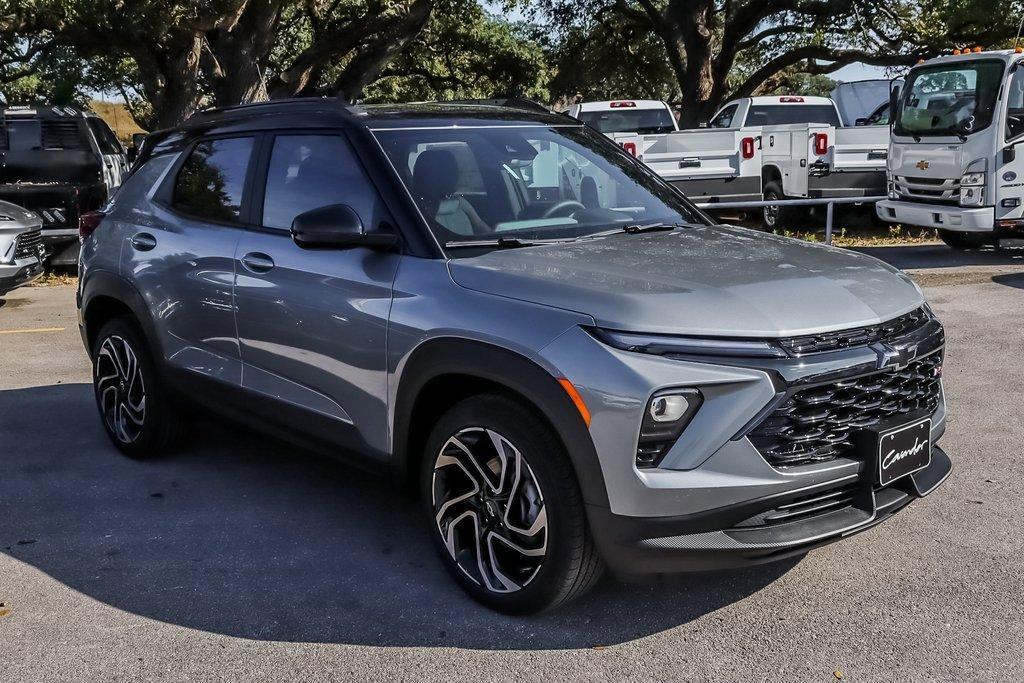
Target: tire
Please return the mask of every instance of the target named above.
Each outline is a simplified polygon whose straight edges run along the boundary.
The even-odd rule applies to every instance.
[[[979,249],[986,245],[990,240],[988,236],[972,233],[939,229],[938,232],[940,238],[945,244],[954,249],[961,250]]]
[[[94,393],[102,424],[113,443],[123,454],[135,459],[149,459],[167,453],[179,433],[180,413],[173,399],[161,382],[145,339],[134,322],[128,318],[118,317],[104,324],[94,341],[92,351]]]
[[[761,213],[761,223],[765,230],[771,231],[797,229],[805,226],[808,222],[809,215],[807,211],[796,207],[776,206],[765,206]],[[763,196],[766,201],[781,200],[787,199],[778,181],[771,181],[764,186]]]
[[[421,495],[431,537],[441,559],[457,583],[475,600],[493,609],[510,614],[526,614],[554,608],[584,594],[597,582],[603,568],[587,524],[583,501],[572,466],[559,439],[535,413],[520,402],[496,393],[467,398],[447,411],[436,424],[426,443],[421,476]],[[502,465],[499,445],[505,457]]]

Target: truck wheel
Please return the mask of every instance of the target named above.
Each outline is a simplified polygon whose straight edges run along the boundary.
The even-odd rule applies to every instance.
[[[484,394],[462,400],[441,417],[429,437],[423,459],[421,491],[430,534],[443,563],[460,586],[473,598],[493,609],[512,614],[532,613],[558,606],[587,592],[600,576],[602,567],[587,523],[581,492],[562,443],[544,422],[520,402],[499,394]]]
[[[133,321],[127,318],[114,318],[105,324],[97,335],[92,347],[94,392],[102,423],[108,435],[118,449],[131,458],[146,459],[158,456],[167,450],[179,432],[179,410],[173,398],[161,384],[146,342]]]
[[[808,212],[802,208],[782,206],[765,206],[762,210],[762,226],[769,231],[796,229],[806,226],[808,220]],[[786,198],[778,182],[773,181],[764,186],[763,196],[766,201],[785,200]]]
[[[961,250],[980,249],[989,242],[989,238],[983,234],[938,229],[938,233],[940,238],[945,244],[954,249]]]

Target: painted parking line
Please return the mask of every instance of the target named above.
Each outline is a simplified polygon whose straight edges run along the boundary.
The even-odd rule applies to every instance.
[[[0,335],[5,334],[19,334],[42,333],[53,333],[65,331],[66,327],[51,327],[49,328],[29,328],[6,330],[0,330]]]

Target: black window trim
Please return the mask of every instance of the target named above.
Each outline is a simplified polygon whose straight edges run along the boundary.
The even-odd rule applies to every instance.
[[[189,142],[180,153],[172,168],[167,174],[160,189],[154,197],[154,202],[171,213],[187,220],[224,227],[248,229],[259,227],[251,224],[251,195],[255,178],[256,162],[266,135],[263,131],[240,131],[221,134],[212,134],[199,136]],[[240,138],[253,138],[253,147],[251,151],[242,192],[241,209],[238,222],[219,220],[190,213],[175,205],[173,201],[174,189],[183,166],[198,145],[210,141]]]

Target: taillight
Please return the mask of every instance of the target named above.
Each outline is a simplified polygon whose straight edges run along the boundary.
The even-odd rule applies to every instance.
[[[780,103],[802,103],[805,101],[803,97],[797,96],[784,96],[779,98]]]
[[[636,143],[632,142],[622,142],[622,148],[633,157],[637,157],[637,148]]]
[[[741,139],[740,151],[743,159],[749,159],[753,158],[755,150],[754,145],[755,141],[753,137],[745,137]]]
[[[82,214],[79,218],[79,225],[78,229],[80,241],[84,241],[92,234],[93,234],[100,225],[102,220],[105,216],[105,213],[101,211],[93,211]]]
[[[814,151],[817,156],[822,156],[828,153],[828,137],[826,133],[815,133],[814,142]]]
[[[614,101],[609,103],[610,108],[632,108],[636,107],[636,103],[633,101]]]

